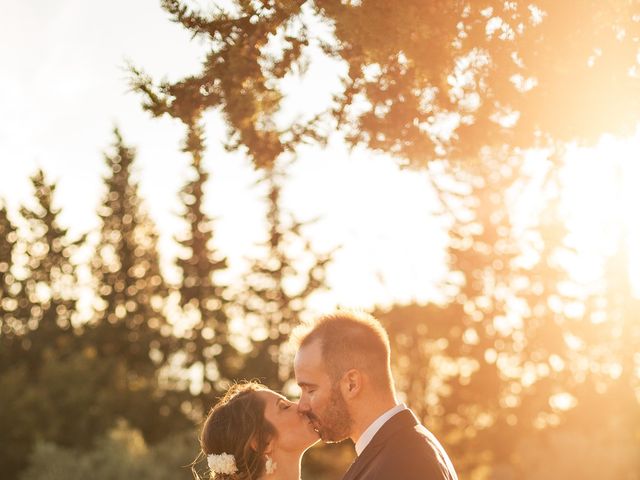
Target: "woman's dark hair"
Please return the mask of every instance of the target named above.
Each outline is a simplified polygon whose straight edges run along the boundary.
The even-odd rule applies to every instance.
[[[268,389],[263,385],[256,382],[246,382],[233,385],[213,407],[210,411],[204,423],[200,436],[200,444],[202,453],[205,457],[211,454],[230,454],[234,456],[238,473],[231,475],[216,474],[214,478],[226,478],[236,480],[255,480],[264,474],[265,466],[264,452],[270,440],[275,437],[276,431],[272,424],[265,419],[265,402],[257,393]]]

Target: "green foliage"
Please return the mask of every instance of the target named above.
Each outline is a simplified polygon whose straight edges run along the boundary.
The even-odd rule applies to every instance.
[[[5,475],[12,476],[26,466],[27,456],[37,436],[40,427],[36,413],[40,407],[40,398],[38,390],[30,381],[24,366],[7,369],[3,369],[0,375],[0,441],[4,447],[0,452],[0,464]]]
[[[12,474],[24,467],[26,459],[36,441],[44,441],[66,446],[81,446],[90,443],[95,436],[103,433],[112,426],[122,409],[121,404],[127,401],[128,393],[124,388],[109,390],[104,385],[112,385],[110,365],[80,352],[61,359],[50,353],[35,375],[25,363],[21,364],[16,361],[14,367],[3,372],[0,376],[0,411],[1,439],[6,448],[1,452],[0,463],[5,473]]]
[[[59,223],[60,210],[55,207],[55,184],[48,183],[40,170],[32,178],[35,200],[20,210],[26,227],[19,231],[11,223],[4,208],[0,209],[0,255],[2,326],[0,333],[0,438],[7,446],[0,454],[0,466],[5,474],[13,477],[26,466],[27,458],[36,442],[47,442],[70,448],[84,448],[123,417],[149,440],[154,442],[192,426],[181,407],[188,396],[187,392],[167,389],[159,379],[169,356],[177,351],[180,345],[162,311],[168,292],[160,271],[154,227],[142,209],[136,188],[129,177],[134,155],[116,131],[115,154],[106,157],[111,174],[107,180],[107,192],[99,213],[103,222],[96,255],[93,260],[97,314],[88,325],[75,322],[78,311],[77,299],[80,291],[73,257],[85,239],[70,240],[68,230]]]
[[[301,478],[307,480],[341,480],[355,458],[355,453],[351,442],[343,442],[338,444],[318,444],[307,451],[303,457],[302,466]]]
[[[41,171],[33,178],[36,200],[32,209],[21,209],[29,228],[21,238],[3,208],[0,212],[2,276],[1,302],[5,311],[0,338],[2,369],[0,376],[0,440],[9,445],[0,454],[0,466],[5,474],[15,477],[27,467],[25,478],[74,478],[91,474],[108,478],[173,476],[178,465],[187,465],[199,448],[189,442],[188,457],[169,440],[193,426],[192,421],[213,402],[209,391],[193,397],[187,389],[188,381],[171,382],[174,356],[186,352],[187,366],[201,358],[223,375],[205,379],[211,382],[258,376],[279,389],[289,375],[279,370],[289,363],[282,348],[311,294],[324,286],[324,271],[331,254],[316,254],[302,234],[303,225],[280,208],[280,183],[269,183],[268,239],[264,245],[265,256],[256,259],[245,283],[235,287],[244,290],[238,301],[268,333],[266,338],[250,338],[252,350],[242,358],[228,340],[226,307],[231,303],[225,286],[217,284],[216,273],[226,267],[226,261],[212,246],[211,220],[202,211],[204,185],[208,176],[201,166],[203,139],[190,134],[187,147],[193,156],[196,178],[181,192],[191,233],[181,242],[191,256],[177,260],[185,276],[179,289],[183,308],[196,307],[205,321],[195,326],[196,337],[176,338],[163,310],[170,291],[160,271],[156,233],[130,176],[136,155],[117,132],[112,152],[104,157],[108,168],[105,197],[98,211],[101,221],[95,254],[90,260],[95,298],[95,314],[88,323],[78,324],[71,321],[78,314],[76,301],[79,289],[72,257],[84,240],[70,241],[67,230],[58,224],[59,210],[54,208],[55,185],[47,184]],[[100,440],[112,426],[124,419],[136,432]],[[142,438],[154,446],[145,448]]]
[[[26,224],[23,235],[17,237],[17,230],[10,225],[4,209],[0,218],[5,235],[1,241],[3,258],[6,268],[0,295],[4,309],[2,330],[0,334],[0,382],[3,386],[0,401],[2,408],[3,440],[12,445],[3,452],[1,462],[4,471],[11,475],[24,467],[26,458],[33,443],[38,437],[63,442],[67,440],[59,423],[67,416],[73,416],[77,405],[70,401],[67,383],[72,383],[76,377],[65,377],[78,343],[72,322],[77,306],[77,285],[76,266],[71,259],[83,239],[71,240],[67,230],[59,222],[60,210],[54,206],[56,184],[47,182],[42,171],[38,171],[31,179],[34,190],[34,201],[30,208],[22,207],[21,212]],[[78,433],[73,422],[69,422],[71,432]]]
[[[327,132],[319,129],[330,117],[346,134],[348,141],[390,153],[417,167],[437,158],[468,160],[475,158],[484,146],[522,148],[574,141],[594,141],[603,133],[630,133],[640,118],[637,90],[640,77],[637,54],[640,25],[635,2],[560,2],[553,0],[510,2],[494,0],[471,2],[409,0],[395,6],[384,0],[345,1],[337,0],[266,2],[231,1],[203,12],[191,8],[182,0],[165,0],[162,5],[175,21],[210,44],[212,50],[203,63],[201,72],[178,82],[155,84],[139,70],[133,69],[133,87],[145,96],[145,107],[156,115],[167,113],[188,123],[194,113],[220,107],[230,130],[231,147],[244,146],[258,167],[272,166],[281,153],[293,149],[300,141],[326,139]],[[276,118],[286,92],[279,79],[300,73],[300,66],[307,61],[310,44],[347,66],[343,91],[337,92],[332,106],[313,119],[277,128]],[[308,26],[313,23],[330,27],[331,38],[321,38]]]
[[[36,201],[21,210],[27,228],[19,233],[3,206],[0,210],[0,465],[4,476],[32,479],[192,478],[186,466],[198,450],[187,414],[195,419],[229,379],[258,377],[275,388],[283,388],[290,374],[284,345],[293,326],[305,315],[308,298],[326,286],[325,271],[333,253],[317,254],[304,232],[306,226],[281,207],[282,173],[276,169],[302,142],[327,140],[329,125],[342,129],[348,142],[391,153],[414,167],[438,165],[432,159],[473,160],[471,167],[431,176],[452,219],[446,305],[398,306],[379,314],[389,329],[398,388],[447,446],[462,476],[470,478],[637,478],[640,429],[638,398],[639,305],[629,287],[628,231],[607,265],[606,280],[588,300],[566,294],[567,276],[561,257],[571,255],[558,207],[556,179],[550,178],[539,195],[544,207],[535,213],[524,237],[514,224],[511,207],[528,181],[522,170],[522,149],[596,139],[603,132],[625,133],[638,122],[638,7],[635,2],[517,2],[383,1],[299,0],[286,2],[235,0],[206,12],[190,8],[181,0],[163,0],[162,6],[176,21],[211,47],[198,73],[178,81],[155,83],[140,70],[132,67],[132,83],[153,116],[170,115],[187,127],[183,150],[191,156],[194,177],[180,191],[188,232],[178,238],[185,253],[176,262],[183,276],[179,291],[182,310],[197,319],[184,338],[176,338],[164,313],[170,290],[160,271],[156,232],[130,176],[136,155],[117,132],[113,152],[106,156],[106,191],[98,213],[102,222],[91,268],[94,276],[95,314],[88,325],[76,326],[78,287],[74,255],[84,240],[72,240],[59,221],[54,188],[39,171],[32,179]],[[221,112],[228,127],[227,147],[242,149],[264,173],[267,190],[267,236],[244,279],[236,285],[221,285],[218,275],[228,267],[223,252],[216,250],[213,222],[203,209],[206,182],[203,114],[211,109]],[[344,88],[321,115],[283,122],[284,78],[302,74],[314,48],[346,65]],[[304,464],[305,478],[339,478],[353,454],[345,445],[313,449]],[[183,354],[185,366],[202,365],[204,390],[194,399],[182,384],[168,382],[175,353]],[[234,341],[231,317],[240,310],[246,323],[246,352]],[[584,314],[568,318],[563,307],[584,301]],[[329,26],[331,39],[322,38],[311,24]],[[557,403],[557,394],[565,395],[571,408]]]
[[[132,67],[132,87],[144,96],[144,108],[156,116],[167,114],[180,119],[188,126],[196,123],[204,111],[215,108],[220,109],[229,128],[229,148],[245,147],[247,155],[251,157],[257,167],[272,168],[282,152],[292,151],[300,141],[318,137],[317,119],[297,121],[286,127],[278,126],[275,117],[280,108],[283,95],[274,85],[293,69],[300,68],[304,60],[304,50],[309,42],[309,30],[305,22],[301,21],[303,0],[283,2],[261,2],[239,1],[233,2],[233,14],[216,6],[209,12],[201,12],[191,9],[180,0],[163,0],[162,5],[172,18],[194,34],[205,39],[212,48],[203,63],[202,72],[173,83],[164,82],[157,85],[138,68]]]
[[[483,146],[530,147],[552,141],[595,140],[604,132],[617,133],[630,132],[638,120],[637,105],[627,101],[638,87],[637,36],[640,26],[637,20],[638,7],[634,2],[558,2],[553,0],[508,2],[499,1],[461,2],[410,0],[399,8],[381,0],[357,2],[323,0],[316,2],[321,13],[335,25],[336,47],[333,54],[350,65],[345,94],[341,96],[339,112],[360,96],[368,101],[369,108],[347,120],[353,139],[408,159],[416,165],[424,165],[426,160],[439,157],[467,159],[475,157]],[[453,123],[451,127],[442,126],[445,119]]]
[[[197,450],[194,432],[178,433],[164,442],[151,446],[146,444],[140,432],[122,423],[99,438],[91,449],[83,450],[66,448],[51,443],[41,442],[37,445],[30,459],[29,468],[21,475],[20,480],[82,480],[89,478],[104,480],[131,478],[142,480],[192,479],[189,465],[193,459],[193,452]]]

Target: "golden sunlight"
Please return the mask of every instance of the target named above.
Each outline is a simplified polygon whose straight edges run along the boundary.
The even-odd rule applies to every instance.
[[[640,129],[635,136],[625,139],[605,137],[593,148],[572,147],[567,152],[562,173],[563,197],[562,206],[569,230],[571,246],[576,249],[578,260],[573,272],[577,280],[586,281],[595,280],[602,275],[601,269],[603,260],[621,247],[627,249],[629,261],[627,274],[631,275],[636,294],[640,293],[640,281],[638,269],[640,237],[640,190],[638,186],[640,182]]]

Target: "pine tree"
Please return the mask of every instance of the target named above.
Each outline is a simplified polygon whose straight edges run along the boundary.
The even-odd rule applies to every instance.
[[[26,323],[27,331],[21,343],[31,371],[35,372],[50,356],[63,357],[74,351],[74,337],[72,321],[76,312],[78,290],[76,267],[71,258],[84,239],[71,240],[67,228],[60,225],[59,219],[60,209],[54,206],[56,184],[47,182],[43,171],[39,170],[31,179],[35,194],[35,203],[33,208],[21,207],[21,213],[28,225],[29,235],[23,246],[26,258],[25,277],[22,281],[24,298],[18,302],[23,305],[27,299],[30,305],[28,319]]]
[[[171,355],[177,352],[180,346],[164,313],[168,289],[160,269],[155,226],[149,217],[138,194],[138,185],[130,179],[135,157],[135,150],[125,144],[121,135],[116,128],[113,151],[104,157],[110,174],[105,179],[107,190],[98,211],[102,223],[99,240],[91,264],[94,276],[97,297],[95,315],[83,337],[84,348],[88,355],[109,366],[104,378],[105,390],[101,394],[108,400],[109,410],[104,414],[112,418],[123,417],[144,433],[146,440],[153,442],[164,437],[167,433],[189,426],[179,405],[187,398],[186,392],[173,385],[162,383],[161,377]]]
[[[14,250],[18,240],[17,229],[11,221],[4,203],[0,203],[0,365],[6,366],[10,364],[19,335],[24,334],[25,322],[24,313],[25,301],[21,307],[19,302],[20,298],[21,285],[14,276]]]
[[[227,288],[218,281],[218,274],[227,268],[227,259],[215,248],[213,222],[204,210],[204,190],[209,174],[203,169],[202,161],[205,148],[202,128],[195,119],[187,125],[187,137],[183,150],[191,156],[194,178],[185,185],[180,194],[185,210],[184,217],[188,225],[188,232],[178,240],[187,254],[178,258],[177,265],[182,272],[182,281],[178,289],[180,293],[180,304],[187,313],[195,316],[195,320],[188,333],[186,346],[187,364],[191,366],[198,365],[201,369],[201,382],[203,395],[209,393],[212,387],[216,390],[223,388],[220,383],[234,379],[238,373],[238,363],[237,352],[229,340],[228,324],[229,326],[228,307],[232,302]]]
[[[104,158],[110,173],[105,180],[107,191],[98,212],[102,223],[99,242],[92,263],[98,300],[92,327],[93,345],[101,357],[117,358],[125,364],[131,381],[151,381],[159,367],[172,351],[171,328],[162,311],[168,290],[160,270],[156,230],[138,195],[138,188],[131,178],[131,172],[135,159],[135,151],[124,143],[119,131],[115,130],[114,152]]]
[[[202,394],[207,394],[212,390],[224,389],[224,384],[238,375],[239,365],[237,351],[229,341],[228,334],[229,317],[227,309],[233,302],[226,287],[219,283],[218,274],[227,268],[226,258],[214,246],[213,220],[204,211],[204,188],[209,176],[202,164],[205,148],[202,115],[206,108],[215,106],[217,95],[211,95],[205,105],[201,104],[203,90],[191,79],[185,79],[172,86],[164,85],[159,93],[151,84],[151,80],[132,66],[133,79],[131,86],[145,97],[143,107],[157,117],[167,114],[181,121],[186,128],[186,135],[182,150],[190,156],[194,178],[185,185],[180,193],[185,212],[184,217],[188,224],[188,232],[176,238],[186,252],[178,258],[177,265],[182,273],[182,281],[178,289],[182,308],[193,320],[187,335],[184,352],[186,356],[185,362],[188,367],[198,366],[201,372],[200,377],[196,383]],[[180,101],[167,101],[168,96],[178,96]]]
[[[567,231],[559,210],[559,200],[554,171],[542,186],[524,175],[521,157],[483,158],[478,170],[451,172],[433,178],[441,198],[454,219],[450,232],[449,258],[451,275],[445,288],[451,300],[446,305],[398,306],[381,314],[396,348],[395,369],[399,377],[398,385],[425,421],[442,437],[457,460],[459,469],[468,473],[491,456],[491,463],[513,465],[516,440],[529,434],[546,419],[551,417],[549,399],[567,385],[572,372],[562,367],[574,358],[563,337],[575,326],[560,313],[550,308],[551,303],[560,302],[564,305],[576,300],[563,293],[563,285],[569,282],[568,272],[559,258],[570,250],[565,243]],[[524,213],[517,210],[520,198],[533,188],[539,201],[535,206],[527,205],[527,228],[514,225],[514,220]]]
[[[281,195],[284,174],[273,170],[266,170],[263,182],[267,185],[267,218],[268,234],[266,240],[260,245],[263,255],[253,259],[251,268],[245,278],[248,288],[240,298],[246,314],[245,319],[252,327],[252,349],[246,357],[243,373],[247,376],[259,378],[272,388],[281,389],[285,380],[289,377],[289,359],[286,352],[286,343],[292,330],[300,321],[308,306],[308,300],[313,294],[326,288],[326,270],[334,252],[317,253],[303,232],[307,223],[297,221],[290,212],[282,208]],[[294,247],[299,252],[294,254]]]
[[[268,20],[247,33],[238,28],[245,21],[228,18],[222,21],[228,26],[220,29],[219,18],[207,18],[176,1],[165,1],[162,6],[175,20],[198,36],[209,31],[212,49],[205,62],[203,72],[172,83],[164,82],[157,85],[137,68],[132,67],[131,87],[143,95],[143,107],[157,117],[166,114],[181,120],[187,128],[188,133],[184,150],[191,155],[197,176],[202,176],[200,162],[203,150],[200,122],[204,112],[219,108],[229,129],[226,145],[229,149],[242,149],[258,168],[273,169],[283,153],[295,152],[296,146],[305,141],[318,138],[319,117],[300,119],[282,129],[275,119],[279,112],[281,97],[272,86],[293,65],[303,66],[305,56],[303,51],[308,42],[307,38],[296,39],[287,35],[291,43],[272,53],[262,63],[260,46],[265,45],[273,34],[289,28],[284,21],[291,15],[301,14],[302,1],[275,7]],[[205,380],[221,379],[234,376],[241,365],[232,344],[226,339],[228,321],[223,290],[212,277],[223,268],[223,257],[205,249],[204,243],[210,242],[209,226],[199,207],[197,183],[190,183],[183,192],[191,225],[190,237],[180,241],[190,251],[191,259],[181,259],[178,264],[183,270],[182,304],[198,312],[200,318],[191,335],[191,344],[188,351],[189,362],[205,363]],[[266,323],[263,327],[270,332],[255,345],[254,353],[247,361],[241,376],[259,376],[279,384],[277,367],[261,373],[261,362],[279,357],[279,344],[288,335],[286,323],[294,323],[295,313],[302,309],[298,304],[324,282],[323,271],[328,258],[321,256],[312,268],[305,288],[290,298],[282,284],[288,281],[289,272],[280,280],[277,266],[260,266],[258,259],[251,274],[252,294],[246,293],[245,305],[249,312],[259,309],[249,303],[273,309],[279,304],[286,310],[293,307],[292,313],[285,312],[286,320],[279,321],[278,314],[270,312],[255,313]],[[250,2],[241,2],[237,5],[242,16],[259,18],[270,9]],[[271,240],[279,246],[265,245],[274,262],[279,262],[280,237],[283,233],[279,231]],[[210,311],[203,311],[202,300],[211,302]],[[265,278],[271,278],[275,286],[264,287]],[[275,334],[273,324],[279,324],[284,333]],[[299,27],[306,33],[307,26],[302,22]],[[235,38],[234,31],[241,33],[242,38]],[[206,326],[204,317],[214,324]],[[299,228],[303,225],[292,223],[292,227]],[[286,270],[289,264],[285,262],[282,268]],[[215,363],[210,361],[212,356],[217,358]]]
[[[68,366],[76,355],[78,342],[73,323],[76,312],[78,292],[76,266],[72,258],[84,238],[71,240],[68,230],[59,223],[60,210],[54,206],[56,185],[47,181],[41,170],[30,178],[35,194],[30,208],[22,207],[21,212],[26,224],[20,236],[8,220],[5,209],[0,209],[0,247],[2,258],[2,305],[3,331],[0,335],[0,363],[5,368],[0,368],[0,421],[1,443],[8,446],[0,456],[0,463],[3,473],[13,478],[25,467],[32,448],[37,439],[68,442],[70,436],[80,443],[77,426],[88,416],[67,417],[74,404],[68,399],[82,397],[82,394],[69,389],[69,385],[58,383],[50,368],[55,365],[69,373]],[[84,411],[89,412],[89,405],[83,403]],[[93,397],[92,408],[97,402]]]

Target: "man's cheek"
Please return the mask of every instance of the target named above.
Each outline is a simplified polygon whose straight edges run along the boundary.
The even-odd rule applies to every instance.
[[[322,400],[316,397],[311,400],[311,402],[312,408],[315,413],[319,413],[323,411],[324,403]]]

